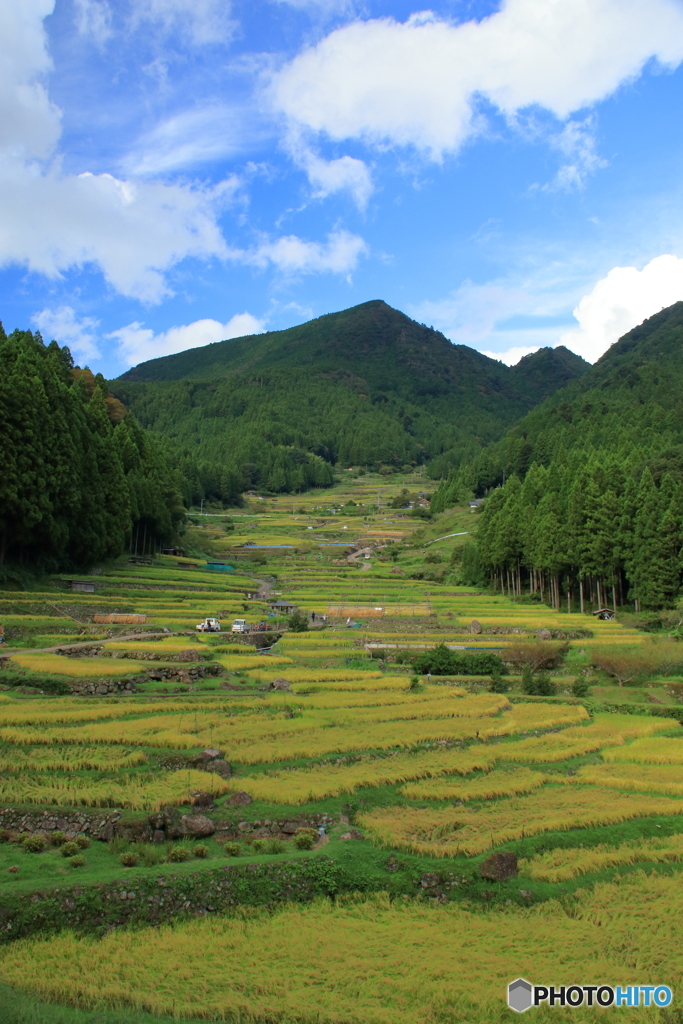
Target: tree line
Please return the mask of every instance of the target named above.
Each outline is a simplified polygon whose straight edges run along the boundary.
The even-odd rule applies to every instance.
[[[2,439],[0,482],[0,565],[9,561],[45,569],[88,566],[99,560],[119,556],[124,550],[153,551],[157,545],[170,542],[184,515],[182,474],[166,450],[136,423],[109,391],[103,378],[75,368],[69,349],[52,342],[46,346],[39,332],[15,330],[7,336],[0,324],[0,359],[4,370],[0,382],[0,435]]]
[[[515,474],[489,495],[478,518],[476,571],[501,592],[515,598],[527,592],[558,608],[562,603],[584,611],[586,605],[614,607],[633,601],[637,609],[670,607],[680,591],[683,569],[683,482],[667,472],[657,481],[649,466],[635,469],[615,458],[596,453],[582,461],[576,456],[565,464],[553,462],[548,468],[534,463],[523,480]]]

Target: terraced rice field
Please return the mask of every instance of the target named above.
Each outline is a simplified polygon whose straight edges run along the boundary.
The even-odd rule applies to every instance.
[[[476,527],[476,517],[461,509],[428,526],[370,503],[375,482],[346,491],[363,511],[344,513],[343,493],[302,495],[288,511],[268,500],[232,516],[237,529],[227,534],[214,524],[195,529],[236,572],[222,575],[206,569],[207,558],[159,558],[151,565],[121,564],[94,577],[95,594],[71,592],[60,577],[39,590],[0,593],[5,642],[0,712],[0,908],[13,921],[39,892],[125,892],[143,922],[156,906],[155,928],[78,936],[67,912],[49,933],[0,948],[0,984],[96,1014],[113,1006],[194,1020],[340,1024],[507,1021],[506,982],[518,976],[555,982],[678,983],[683,969],[678,908],[683,845],[681,702],[669,676],[622,688],[590,663],[597,646],[628,650],[651,642],[646,633],[620,624],[478,591],[436,577],[426,552],[449,555]],[[22,835],[78,812],[109,823],[110,832],[67,860],[56,846],[32,853]],[[488,676],[416,672],[410,659],[441,644],[461,655],[489,653],[501,658],[503,693]],[[551,670],[554,697],[522,693],[519,670],[506,665],[509,648],[549,642],[565,646]],[[270,606],[280,596],[316,618],[307,632],[292,632]],[[481,873],[486,858],[502,851],[519,857],[519,873],[497,881]],[[410,541],[355,561],[347,561],[347,539],[366,545],[376,535]],[[198,906],[193,895],[213,876],[243,886],[231,903],[218,887]],[[203,835],[173,834],[174,822],[189,814],[209,821]],[[140,626],[95,624],[95,613],[144,614]],[[267,623],[267,631],[242,637],[226,633],[233,618]],[[282,890],[284,872],[296,870],[315,880],[291,902],[298,876]],[[210,614],[223,620],[221,635],[196,634],[195,624]],[[185,895],[174,911],[174,928],[163,924],[175,887]],[[280,901],[274,914],[236,905]],[[65,656],[54,649],[78,643],[82,656]],[[66,691],[87,681],[94,686],[84,697]],[[575,681],[586,680],[588,694],[574,696]],[[642,1020],[664,1020],[642,1009]],[[572,1011],[575,1022],[595,1019]]]

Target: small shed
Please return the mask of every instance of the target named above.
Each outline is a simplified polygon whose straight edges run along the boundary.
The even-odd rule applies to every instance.
[[[270,604],[271,611],[276,614],[292,615],[297,610],[297,606],[289,601],[279,600]]]
[[[600,608],[592,612],[592,615],[602,620],[611,621],[615,619],[615,613],[614,609],[610,608]]]
[[[93,581],[79,580],[69,580],[68,582],[72,591],[76,591],[90,593],[95,593],[95,585]]]

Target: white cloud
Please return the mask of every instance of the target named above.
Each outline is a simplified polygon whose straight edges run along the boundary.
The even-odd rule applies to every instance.
[[[163,273],[185,257],[227,257],[228,251],[216,221],[216,211],[231,195],[237,183],[229,180],[212,189],[119,180],[108,174],[63,176],[56,172],[41,173],[38,168],[11,162],[0,163],[0,263],[18,263],[54,279],[70,267],[96,263],[110,284],[120,293],[148,302],[158,302],[170,293]]]
[[[426,301],[409,308],[411,315],[419,321],[435,326],[454,342],[477,347],[476,343],[489,338],[497,322],[521,311],[528,312],[534,300],[524,288],[514,286],[504,282],[491,282],[481,285],[466,281],[445,299],[434,301]]]
[[[59,111],[49,100],[44,81],[52,66],[45,43],[42,20],[53,12],[54,0],[21,0],[20,3],[7,2],[0,4],[0,151],[16,159],[27,158],[43,158],[50,154],[59,137],[61,129]]]
[[[509,366],[515,365],[525,356],[533,353],[539,350],[539,346],[514,346],[503,351],[495,352],[494,351],[482,350],[482,354],[499,361]]]
[[[80,34],[91,38],[97,45],[101,46],[113,35],[112,24],[112,12],[107,0],[75,0],[77,30]]]
[[[595,121],[592,116],[580,121],[573,119],[566,123],[561,133],[550,140],[553,147],[561,153],[565,161],[560,167],[554,180],[550,185],[546,186],[546,190],[573,190],[583,188],[588,176],[601,168],[607,166],[607,162],[598,155],[596,147],[595,128]]]
[[[356,267],[360,256],[367,253],[367,246],[362,238],[344,230],[338,230],[328,235],[326,243],[310,242],[293,235],[280,237],[271,241],[266,241],[250,252],[240,252],[235,254],[237,258],[260,267],[265,267],[270,263],[286,275],[291,275],[326,272],[348,274]]]
[[[231,7],[229,0],[132,0],[132,24],[135,28],[145,21],[154,24],[166,32],[177,30],[183,33],[183,37],[198,45],[224,42],[230,39],[235,27],[234,22],[230,19]]]
[[[506,0],[499,11],[480,21],[454,25],[426,11],[401,24],[390,18],[354,22],[335,31],[294,59],[271,78],[271,99],[276,108],[293,121],[337,140],[359,137],[372,144],[413,145],[436,159],[456,150],[477,130],[476,96],[483,96],[511,120],[522,109],[540,106],[561,119],[610,95],[625,81],[639,74],[647,61],[654,57],[664,66],[674,67],[683,59],[683,8],[674,0]]]
[[[574,310],[574,315],[579,323],[579,330],[563,334],[559,342],[589,361],[594,362],[621,336],[663,308],[683,299],[683,260],[671,255],[662,255],[652,260],[640,271],[633,267],[615,267],[597,283],[590,293],[583,297]]]
[[[62,345],[68,345],[70,349],[78,361],[88,361],[101,355],[96,343],[96,329],[99,324],[99,320],[89,317],[78,318],[72,307],[66,305],[53,309],[46,308],[32,316],[33,323],[38,327],[45,341],[56,340]]]
[[[187,325],[172,327],[167,331],[156,334],[152,329],[145,328],[140,322],[134,322],[111,333],[107,336],[118,341],[118,351],[121,361],[129,365],[135,365],[144,361],[204,346],[224,340],[262,332],[266,324],[249,313],[245,312],[233,316],[225,325],[213,319],[203,319]]]
[[[348,191],[361,212],[366,209],[368,200],[374,189],[370,172],[364,161],[347,155],[328,161],[318,155],[305,140],[305,133],[293,126],[288,131],[284,146],[296,164],[305,171],[313,190],[313,198],[322,199],[341,191]]]
[[[247,150],[252,151],[269,138],[269,128],[257,111],[249,107],[233,107],[226,105],[213,103],[202,107],[177,113],[158,124],[153,130],[144,135],[123,162],[124,169],[128,174],[148,176],[201,165],[213,161],[235,156]]]

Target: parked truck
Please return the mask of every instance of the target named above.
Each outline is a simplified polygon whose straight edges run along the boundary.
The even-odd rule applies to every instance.
[[[220,632],[221,628],[220,621],[212,617],[208,617],[196,626],[196,630],[200,632]]]

